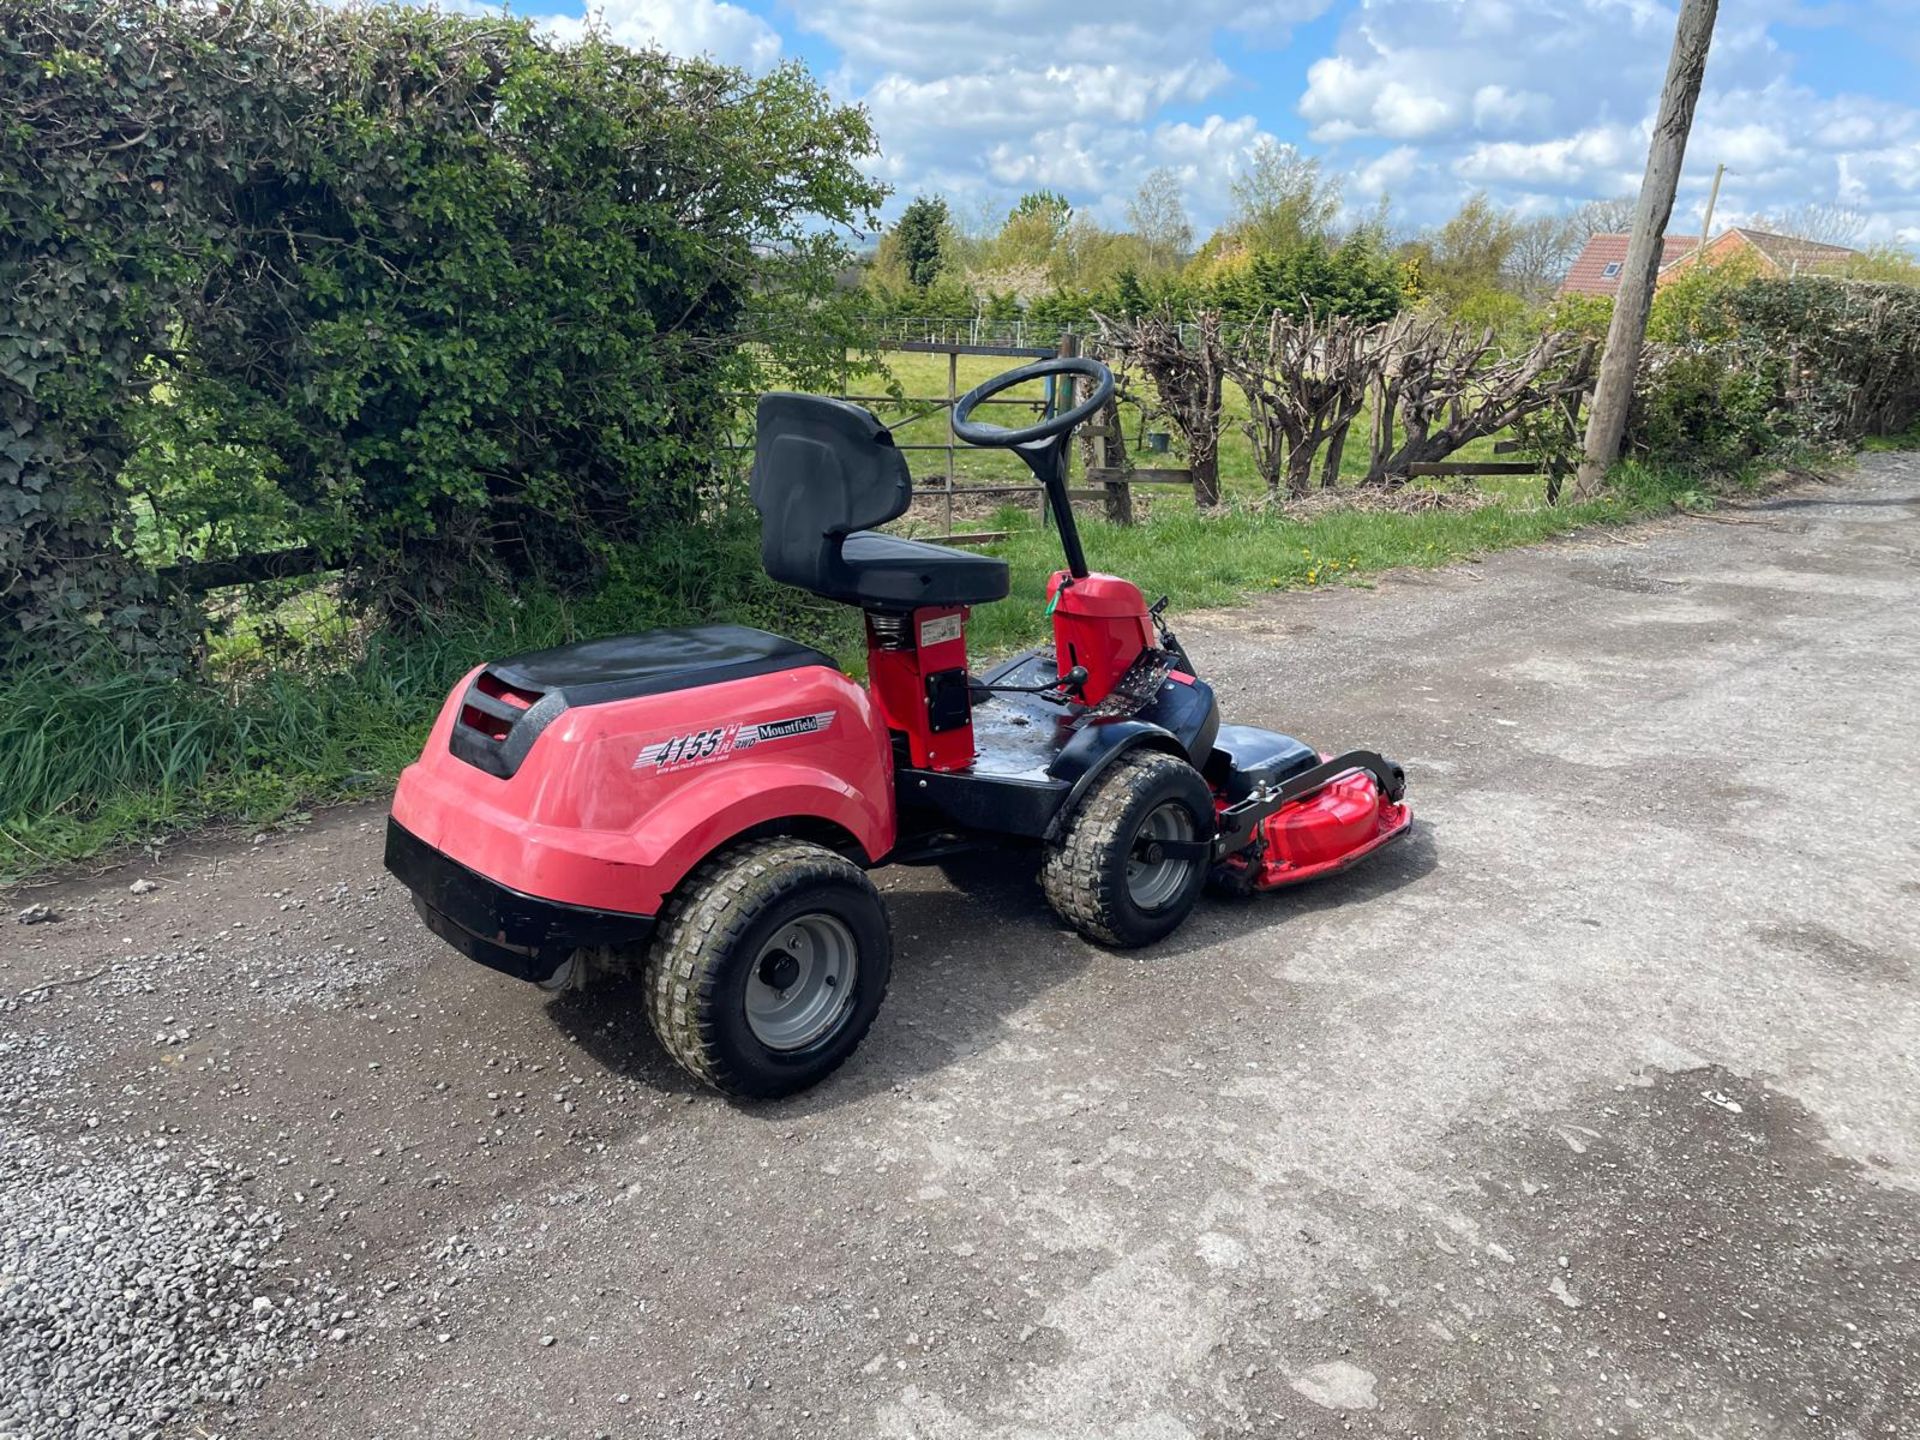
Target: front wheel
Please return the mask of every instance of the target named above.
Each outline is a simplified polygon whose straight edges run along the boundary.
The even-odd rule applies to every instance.
[[[884,905],[864,872],[842,856],[813,843],[771,838],[730,847],[700,865],[671,898],[648,956],[644,985],[652,1028],[669,1054],[694,1077],[728,1094],[759,1099],[784,1096],[814,1085],[843,1063],[871,1027],[890,979],[891,937]]]
[[[1056,913],[1092,941],[1121,948],[1144,946],[1167,936],[1185,919],[1199,896],[1208,868],[1207,859],[1191,850],[1213,831],[1211,792],[1197,771],[1181,759],[1156,751],[1135,751],[1114,762],[1082,799],[1059,841],[1049,846],[1042,870],[1043,889]]]

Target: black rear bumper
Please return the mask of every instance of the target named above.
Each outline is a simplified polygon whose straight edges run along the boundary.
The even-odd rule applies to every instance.
[[[430,846],[389,818],[385,855],[385,867],[412,891],[417,909],[430,929],[470,959],[514,977],[536,983],[549,979],[576,948],[635,946],[645,942],[655,929],[656,917],[590,909],[537,898],[496,883]]]

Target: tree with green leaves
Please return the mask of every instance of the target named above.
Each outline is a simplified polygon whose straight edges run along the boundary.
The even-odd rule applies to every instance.
[[[1329,236],[1340,211],[1342,188],[1339,178],[1324,175],[1319,159],[1305,156],[1295,147],[1267,138],[1258,143],[1230,187],[1235,206],[1232,225],[1245,245],[1255,252],[1281,253]]]
[[[1064,195],[1049,189],[1024,193],[1009,212],[1008,223],[1030,221],[1042,227],[1056,240],[1063,234],[1074,213],[1071,204]]]
[[[832,320],[846,230],[868,224],[885,193],[860,168],[875,143],[864,111],[837,104],[797,65],[760,75],[589,38],[563,46],[536,37],[527,21],[384,6],[350,9],[291,0],[212,8],[151,0],[0,0],[1,232],[8,236],[8,282],[0,291],[0,543],[0,667],[23,660],[178,669],[191,660],[196,619],[143,552],[139,508],[254,519],[222,533],[257,542],[264,523],[346,568],[343,595],[402,615],[525,577],[572,586],[603,572],[614,547],[697,521],[737,392],[766,379],[764,353],[742,339],[777,331],[779,369],[802,382],[844,362],[847,333]],[[187,467],[152,462],[156,456],[225,457]]]
[[[1177,174],[1169,167],[1159,167],[1148,174],[1128,207],[1128,222],[1141,247],[1144,265],[1152,273],[1170,273],[1184,261],[1193,244],[1192,226],[1185,209],[1181,185]]]
[[[1444,308],[1454,312],[1501,288],[1502,276],[1518,242],[1521,226],[1512,214],[1494,205],[1484,191],[1469,198],[1451,219],[1406,247],[1408,256],[1416,260],[1425,290]]]
[[[989,263],[998,270],[1032,269],[1049,270],[1073,219],[1073,211],[1067,200],[1056,192],[1047,190],[1024,194],[1008,214],[990,248]]]
[[[1097,291],[1109,285],[1125,270],[1147,268],[1141,240],[1138,234],[1107,229],[1083,211],[1075,214],[1053,253],[1052,276],[1056,288],[1085,292]]]
[[[909,203],[892,231],[895,251],[907,284],[923,291],[938,279],[945,263],[951,217],[947,202],[941,197],[919,196]]]
[[[1880,245],[1871,248],[1850,260],[1843,266],[1841,272],[1850,278],[1916,286],[1920,286],[1920,264],[1916,264],[1913,254],[1896,246]]]
[[[1207,301],[1229,319],[1262,323],[1276,311],[1296,319],[1311,315],[1351,317],[1367,321],[1388,320],[1402,308],[1404,301],[1400,263],[1375,244],[1370,233],[1362,230],[1335,249],[1318,238],[1284,252],[1257,252],[1240,265],[1224,271],[1211,288]]]

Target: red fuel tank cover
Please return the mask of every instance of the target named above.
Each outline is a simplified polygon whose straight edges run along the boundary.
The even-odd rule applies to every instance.
[[[1092,574],[1068,584],[1063,592],[1062,587],[1069,578],[1067,571],[1059,571],[1050,578],[1047,589],[1049,601],[1057,611],[1107,618],[1145,616],[1147,607],[1143,594],[1134,583],[1121,577],[1102,574]]]

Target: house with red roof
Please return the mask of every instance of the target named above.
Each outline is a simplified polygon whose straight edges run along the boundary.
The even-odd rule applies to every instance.
[[[1591,236],[1583,250],[1570,267],[1558,293],[1612,296],[1617,294],[1631,236],[1626,233],[1604,233]],[[1700,236],[1667,234],[1664,238],[1660,266],[1662,271],[1683,258],[1698,246]]]
[[[1695,264],[1717,265],[1744,254],[1756,259],[1760,273],[1776,278],[1808,274],[1830,274],[1842,270],[1861,253],[1844,246],[1734,226],[1723,233],[1702,249],[1694,246],[1675,260],[1664,259],[1657,283],[1665,283]]]
[[[1771,276],[1834,273],[1860,253],[1846,247],[1734,226],[1701,248],[1698,235],[1664,235],[1656,285],[1664,285],[1695,263],[1718,265],[1743,254],[1753,256],[1760,273]],[[1624,233],[1594,234],[1568,271],[1558,293],[1612,296],[1617,294],[1631,236]]]

